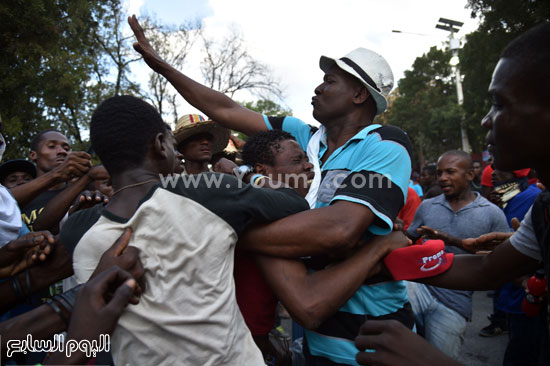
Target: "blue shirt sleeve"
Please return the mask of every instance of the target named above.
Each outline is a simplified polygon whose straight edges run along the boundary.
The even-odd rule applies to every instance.
[[[307,151],[307,145],[313,133],[312,127],[301,120],[295,117],[288,116],[286,117],[269,117],[264,115],[264,121],[268,130],[275,130],[280,129],[289,133],[296,139],[298,143],[304,151]]]

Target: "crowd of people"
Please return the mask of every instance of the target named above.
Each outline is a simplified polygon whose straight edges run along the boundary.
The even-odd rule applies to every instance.
[[[386,111],[394,80],[390,65],[381,55],[361,47],[340,58],[321,56],[319,64],[325,76],[312,97],[313,116],[321,125],[314,127],[297,118],[266,116],[247,109],[221,93],[195,82],[163,60],[149,43],[135,15],[128,20],[137,40],[133,46],[150,68],[168,80],[186,101],[204,113],[183,115],[172,130],[153,106],[135,96],[114,96],[103,101],[91,116],[89,152],[72,151],[69,139],[57,130],[40,131],[30,143],[28,159],[9,160],[0,166],[0,337],[3,364],[55,364],[176,365],[346,365],[457,364],[467,323],[472,317],[472,291],[496,289],[491,323],[479,333],[488,337],[506,328],[510,334],[504,365],[540,365],[550,363],[548,301],[550,200],[544,186],[550,182],[545,150],[550,123],[548,72],[550,24],[541,24],[510,43],[503,52],[489,87],[493,105],[483,122],[494,161],[485,167],[464,151],[449,151],[414,174],[409,136],[397,127],[373,123],[376,116]],[[9,351],[31,337],[39,341],[53,338],[60,344],[100,342],[110,335],[108,347],[92,354],[83,346],[68,353],[58,349]],[[286,311],[304,335],[291,344],[276,327]],[[248,135],[246,143],[230,133],[232,129]],[[6,147],[2,136],[0,152]]]

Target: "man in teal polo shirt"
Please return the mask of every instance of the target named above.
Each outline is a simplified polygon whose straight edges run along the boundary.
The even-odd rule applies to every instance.
[[[339,60],[321,56],[320,66],[325,73],[323,83],[316,88],[312,101],[314,118],[322,124],[316,129],[293,117],[270,118],[245,108],[221,93],[199,84],[173,68],[158,56],[145,37],[142,29],[134,16],[128,20],[137,38],[134,48],[143,55],[145,61],[152,69],[167,78],[187,101],[224,127],[241,131],[249,135],[268,129],[282,129],[291,133],[308,155],[316,174],[306,198],[313,209],[250,230],[240,238],[241,243],[251,249],[261,246],[264,253],[273,247],[273,254],[280,254],[285,247],[285,257],[294,258],[307,255],[312,257],[308,264],[312,270],[324,268],[336,258],[345,256],[355,249],[359,241],[373,235],[384,235],[391,232],[394,220],[405,201],[411,171],[410,142],[406,134],[397,128],[373,124],[374,117],[385,111],[387,104],[385,97],[393,87],[393,73],[384,58],[372,51],[358,48]],[[362,286],[334,316],[324,320],[315,330],[306,332],[305,354],[308,365],[355,364],[356,349],[353,342],[361,324],[367,319],[383,317],[397,319],[412,328],[413,320],[404,284],[394,281]],[[388,253],[378,253],[380,260]]]

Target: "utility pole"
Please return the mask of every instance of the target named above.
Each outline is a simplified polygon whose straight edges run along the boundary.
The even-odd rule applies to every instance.
[[[455,80],[457,92],[458,104],[463,105],[463,91],[460,70],[458,66],[459,62],[458,53],[460,46],[460,40],[454,38],[454,34],[458,32],[460,27],[465,23],[444,18],[440,18],[437,25],[435,27],[438,29],[444,30],[449,32],[449,43],[453,56],[451,60],[451,64],[454,68],[455,74]],[[460,128],[462,144],[462,150],[468,153],[471,153],[471,148],[465,126],[464,116],[462,113],[460,124]]]

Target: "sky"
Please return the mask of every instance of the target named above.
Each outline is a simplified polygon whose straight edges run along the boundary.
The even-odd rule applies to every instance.
[[[146,14],[153,15],[162,23],[175,25],[197,19],[202,21],[203,28],[208,35],[221,38],[232,28],[238,29],[242,34],[249,52],[252,56],[270,67],[275,77],[279,79],[284,89],[284,100],[277,102],[292,109],[293,115],[313,124],[311,101],[314,88],[321,83],[323,74],[319,67],[319,56],[324,55],[338,59],[358,47],[368,48],[384,56],[393,70],[396,88],[398,80],[404,76],[404,71],[411,68],[415,58],[427,52],[431,46],[442,46],[447,39],[449,33],[435,28],[439,17],[465,22],[457,36],[461,37],[477,28],[478,21],[471,18],[469,9],[465,9],[466,0],[282,0],[275,1],[255,0],[125,0],[128,12],[138,16]],[[200,82],[202,78],[198,67],[201,49],[197,49],[180,71]],[[141,62],[133,68],[140,82],[146,82],[147,67]],[[179,113],[197,113],[198,111],[182,101]],[[235,94],[235,99],[246,101],[255,99],[250,93]],[[393,33],[392,30],[400,30],[404,33]]]

